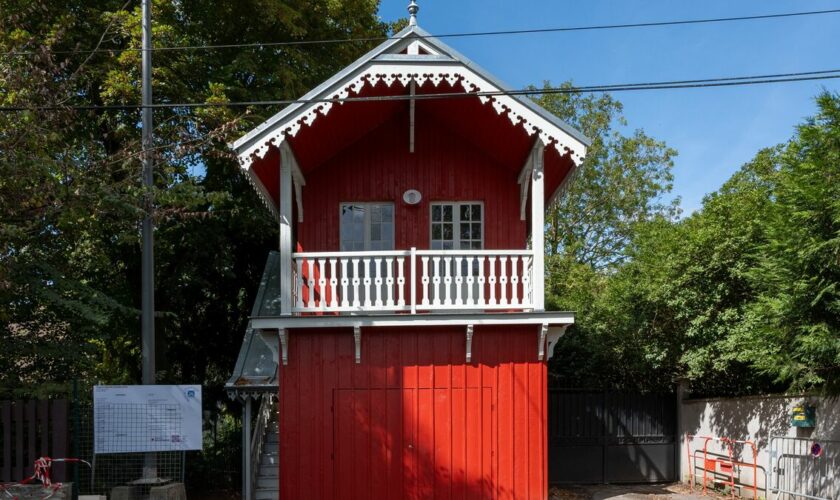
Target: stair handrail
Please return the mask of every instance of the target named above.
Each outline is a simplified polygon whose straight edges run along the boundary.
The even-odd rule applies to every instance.
[[[256,420],[251,438],[251,468],[249,481],[251,485],[250,493],[255,496],[257,484],[258,471],[261,466],[260,460],[263,450],[265,442],[265,434],[266,428],[271,419],[272,414],[275,408],[275,395],[271,394],[266,394],[261,397],[261,401],[259,409],[257,413]]]

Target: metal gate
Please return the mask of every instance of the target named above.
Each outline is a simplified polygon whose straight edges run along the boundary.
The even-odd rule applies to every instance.
[[[617,392],[549,389],[549,479],[552,484],[573,483],[636,483],[676,481],[675,461],[678,441],[676,437],[676,398],[674,394],[646,394]]]
[[[773,436],[770,441],[770,460],[771,474],[769,498],[802,498],[818,500],[833,500],[840,499],[840,441],[823,440],[819,438],[804,438]]]

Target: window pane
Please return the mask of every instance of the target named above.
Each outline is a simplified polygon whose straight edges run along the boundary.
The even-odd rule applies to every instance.
[[[472,244],[472,249],[481,249],[482,247],[482,245],[480,241],[474,241]]]
[[[442,242],[439,240],[432,240],[431,245],[431,249],[435,250],[442,249]]]
[[[432,208],[432,220],[436,222],[442,221],[441,220],[441,206],[439,205],[433,205]]]
[[[453,209],[452,205],[444,205],[443,208],[443,220],[447,222],[451,222],[453,219],[452,220],[453,213]]]
[[[474,240],[481,240],[482,237],[481,232],[481,224],[479,223],[472,223],[471,226],[471,238]]]
[[[374,223],[378,223],[382,221],[380,205],[371,205],[371,222]]]
[[[432,225],[432,239],[434,240],[438,240],[442,239],[442,229],[441,224],[435,223],[433,224]]]
[[[453,249],[454,243],[451,241],[444,241],[442,247],[445,250],[449,250]]]
[[[463,221],[469,221],[470,219],[470,206],[468,205],[464,205],[460,206],[460,220]]]
[[[393,215],[394,207],[389,204],[387,205],[382,205],[382,222],[393,222]]]
[[[379,224],[372,224],[371,227],[371,241],[377,241],[381,239],[381,225]]]
[[[476,221],[480,221],[482,217],[481,212],[481,206],[480,204],[476,204],[471,206],[472,216],[472,220]]]
[[[453,238],[453,225],[451,224],[443,224],[443,239],[448,240],[452,240]]]
[[[357,205],[352,207],[354,220],[357,223],[363,223],[365,218],[365,207]]]
[[[381,226],[381,239],[386,242],[390,243],[393,239],[393,223],[383,223]]]
[[[461,240],[470,239],[470,224],[465,223],[461,223],[460,226],[460,236]]]

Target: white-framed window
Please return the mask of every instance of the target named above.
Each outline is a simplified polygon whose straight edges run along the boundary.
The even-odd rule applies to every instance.
[[[394,203],[369,203],[340,203],[340,251],[367,251],[394,250]]]
[[[431,249],[454,250],[483,249],[483,225],[484,211],[482,202],[436,202],[431,204],[430,228],[431,232]]]

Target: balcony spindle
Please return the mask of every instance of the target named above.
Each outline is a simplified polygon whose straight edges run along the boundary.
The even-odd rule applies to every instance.
[[[500,273],[499,277],[500,289],[500,299],[499,301],[500,305],[508,305],[507,292],[507,285],[508,281],[507,270],[507,264],[508,256],[499,256],[500,264]]]
[[[361,307],[361,302],[359,292],[359,286],[361,282],[360,278],[359,269],[359,259],[354,258],[352,261],[352,267],[353,271],[352,276],[353,294],[352,307],[357,308]]]
[[[432,288],[433,292],[432,305],[437,306],[441,304],[441,292],[440,288],[441,280],[441,276],[440,257],[433,257],[432,260]]]
[[[445,294],[444,297],[444,305],[449,306],[453,304],[451,296],[452,289],[451,285],[452,283],[452,279],[451,264],[452,258],[447,256],[448,257],[444,257],[445,268],[443,280],[443,286]]]
[[[309,308],[314,308],[316,303],[315,302],[315,274],[314,269],[315,259],[307,259],[307,271],[308,295],[306,307]]]
[[[490,292],[489,305],[494,306],[497,304],[496,295],[496,285],[497,281],[496,276],[496,256],[489,256],[489,267],[490,275],[488,279],[489,287]]]
[[[296,302],[296,307],[300,309],[304,308],[303,292],[304,284],[303,264],[304,258],[299,257],[295,259],[297,271],[295,278]]]
[[[341,280],[340,278],[342,289],[341,302],[341,306],[345,308],[350,306],[348,288],[350,281],[349,276],[347,271],[348,259],[344,258],[340,259],[341,267]]]
[[[519,291],[518,287],[519,281],[518,268],[518,264],[519,256],[512,256],[511,259],[511,305],[517,305],[520,303],[519,296]]]
[[[454,302],[457,307],[463,305],[462,294],[463,277],[462,274],[462,265],[463,257],[457,256],[455,259],[455,273],[454,280],[456,285],[455,290],[455,300]]]
[[[473,262],[475,258],[471,256],[466,258],[467,269],[466,280],[466,300],[465,302],[467,306],[474,306],[473,297],[473,290],[475,281],[475,277],[473,273]]]
[[[337,283],[338,281],[336,272],[336,268],[337,258],[329,258],[330,266],[330,271],[329,280],[330,302],[329,307],[333,309],[338,308],[338,294]]]

